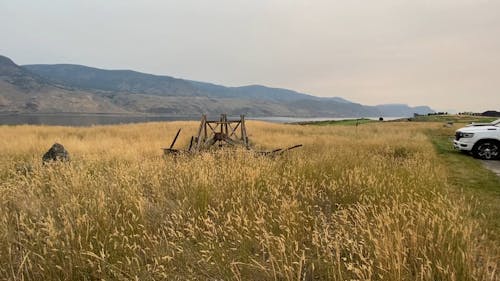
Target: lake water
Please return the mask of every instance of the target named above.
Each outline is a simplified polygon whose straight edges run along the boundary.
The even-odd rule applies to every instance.
[[[168,121],[191,120],[199,120],[201,116],[187,116],[183,117],[167,116],[151,116],[129,115],[117,115],[95,114],[4,114],[0,116],[0,125],[21,125],[25,124],[36,125],[49,125],[72,126],[81,126],[104,125],[119,124],[136,123],[151,122]],[[255,117],[247,116],[246,120],[257,120],[278,123],[309,122],[316,121],[335,120],[356,119],[361,117],[342,118],[324,117],[306,118],[284,117]],[[384,120],[394,120],[402,117],[384,117]],[[369,119],[378,120],[379,117],[364,117]],[[227,119],[234,119],[229,117]],[[234,117],[235,119],[240,117]]]
[[[379,120],[379,117],[314,117],[308,118],[286,117],[255,117],[253,118],[249,117],[246,119],[264,121],[276,123],[288,123],[307,122],[330,121],[338,121],[345,120],[358,119],[362,118],[374,120]],[[398,119],[405,118],[407,117],[382,117],[386,121],[394,120]]]
[[[21,114],[13,114],[11,115],[0,115],[0,125],[20,125],[24,124],[37,125],[49,125],[72,126],[82,126],[103,125],[120,124],[135,123],[182,120],[193,120],[198,119],[193,117],[182,117],[160,116],[121,115],[88,114],[39,114],[41,115],[31,114],[27,115]]]

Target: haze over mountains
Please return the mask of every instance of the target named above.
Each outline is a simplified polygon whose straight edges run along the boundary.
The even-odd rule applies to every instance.
[[[238,87],[228,87],[207,83],[148,74],[127,70],[105,70],[85,66],[65,64],[45,65],[29,65],[19,66],[7,57],[0,56],[0,112],[35,113],[125,113],[157,114],[173,116],[198,116],[202,113],[213,114],[226,113],[230,115],[246,114],[252,116],[334,117],[409,116],[414,113],[425,114],[434,110],[426,106],[412,107],[400,104],[373,106],[366,106],[337,97],[331,98],[322,98],[285,89],[272,88],[258,85]]]

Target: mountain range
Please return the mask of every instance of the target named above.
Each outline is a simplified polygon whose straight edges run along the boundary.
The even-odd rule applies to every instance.
[[[226,113],[230,115],[244,114],[255,117],[272,116],[311,117],[352,117],[385,116],[410,116],[414,113],[425,114],[434,111],[427,106],[410,107],[403,104],[390,104],[374,106],[366,106],[338,97],[327,98],[319,97],[290,90],[256,85],[237,87],[229,87],[208,83],[142,73],[129,70],[106,70],[79,65],[65,64],[47,65],[43,64],[19,66],[7,57],[0,56],[0,113],[88,113],[147,114],[177,116],[198,116],[202,113],[213,114]]]

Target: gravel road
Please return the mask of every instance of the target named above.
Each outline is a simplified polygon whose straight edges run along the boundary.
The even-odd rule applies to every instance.
[[[485,167],[497,174],[499,177],[500,175],[500,161],[496,160],[481,160],[481,161]]]

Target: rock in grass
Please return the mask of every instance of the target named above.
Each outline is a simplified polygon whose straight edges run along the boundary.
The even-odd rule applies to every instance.
[[[53,161],[60,161],[64,162],[69,161],[69,154],[64,147],[64,146],[58,143],[56,143],[52,145],[52,147],[43,155],[42,159],[43,163],[45,163]]]

